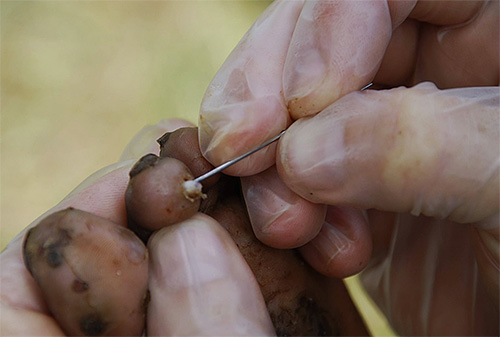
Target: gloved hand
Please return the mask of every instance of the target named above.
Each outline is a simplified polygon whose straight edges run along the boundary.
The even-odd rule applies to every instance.
[[[151,298],[148,309],[148,335],[274,335],[274,330],[258,285],[250,269],[229,234],[213,219],[200,213],[178,226],[172,226],[159,231],[151,238],[148,246],[150,259],[149,272],[149,287]],[[37,285],[24,265],[22,253],[25,230],[12,240],[0,256],[0,329],[2,335],[39,336],[61,336],[65,334],[51,315]],[[158,145],[155,141],[161,134],[179,127],[192,125],[180,120],[168,120],[155,126],[148,127],[132,140],[118,163],[102,170],[88,178],[59,204],[34,222],[28,228],[34,226],[46,215],[68,207],[78,208],[111,220],[125,226],[126,218],[124,196],[129,178],[128,173],[137,158],[148,152],[158,152]]]
[[[306,260],[314,267],[327,275],[345,277],[366,268],[363,277],[365,285],[399,333],[415,335],[434,334],[498,334],[499,248],[499,88],[499,73],[499,2],[417,1],[275,1],[257,21],[226,61],[210,85],[202,103],[199,123],[201,148],[206,156],[215,166],[253,148],[290,126],[277,147],[272,145],[228,169],[227,174],[242,176],[243,191],[255,233],[265,243],[280,248],[299,247]],[[378,88],[410,86],[426,81],[435,82],[386,90],[357,91],[372,80]]]

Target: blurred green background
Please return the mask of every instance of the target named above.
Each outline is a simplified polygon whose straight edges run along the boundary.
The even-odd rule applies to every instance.
[[[144,126],[169,117],[184,118],[196,123],[199,106],[205,90],[214,74],[249,27],[270,2],[266,1],[161,1],[153,2],[123,1],[2,1],[0,5],[1,19],[1,143],[0,250],[23,228],[62,199],[85,178],[97,170],[116,161],[130,139]],[[360,288],[357,278],[350,278],[347,282],[352,293],[367,319],[374,335],[393,335],[386,323]]]
[[[2,247],[18,232],[38,216],[56,204],[81,181],[95,171],[118,160],[123,149],[136,132],[144,126],[169,117],[180,117],[196,122],[200,103],[206,87],[227,56],[254,21],[270,2],[259,1],[169,1],[149,2],[127,1],[1,1],[1,47],[2,51],[1,122],[2,139],[1,146],[1,241]]]

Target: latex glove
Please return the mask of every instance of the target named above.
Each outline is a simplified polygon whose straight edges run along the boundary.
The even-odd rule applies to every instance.
[[[334,261],[339,254],[348,259],[349,251],[357,248],[351,242],[350,227],[358,228],[360,223],[368,224],[372,230],[374,249],[368,268],[364,273],[365,284],[398,332],[407,335],[447,334],[456,335],[477,334],[482,335],[498,333],[498,257],[499,243],[498,228],[499,144],[499,88],[456,89],[439,91],[433,84],[422,84],[411,89],[401,88],[391,90],[349,94],[313,118],[300,120],[293,124],[280,145],[279,171],[291,188],[308,200],[339,206],[370,210],[367,218],[352,222],[342,214],[356,211],[337,207],[318,236],[301,249],[304,256],[315,268],[327,274],[344,266]],[[350,254],[351,262],[364,262],[355,254]]]
[[[366,285],[400,334],[498,334],[498,295],[499,247],[498,243],[499,87],[482,87],[441,91],[430,83],[411,88],[352,93],[371,81],[383,86],[411,85],[426,80],[434,81],[439,88],[499,85],[498,49],[498,2],[428,1],[324,1],[294,2],[275,1],[257,21],[217,73],[204,98],[200,116],[200,142],[206,156],[216,165],[256,146],[288,126],[293,119],[310,116],[294,123],[280,141],[277,159],[273,145],[229,169],[227,173],[243,176],[243,191],[256,235],[267,244],[280,248],[300,246],[307,261],[326,275],[343,277],[359,271],[369,262],[370,267],[365,274]],[[282,181],[273,168],[264,171],[276,162]],[[356,209],[377,209],[365,215]],[[321,204],[330,204],[324,222],[325,207]],[[369,261],[372,241],[374,253]]]
[[[181,225],[172,226],[154,234],[148,247],[150,256],[149,285],[151,296],[147,320],[149,335],[273,335],[274,331],[257,282],[233,241],[224,229],[214,219],[199,213]],[[62,336],[63,332],[48,310],[37,285],[25,267],[22,255],[22,246],[25,230],[12,240],[0,256],[0,329],[2,335]],[[178,120],[167,120],[158,125],[147,127],[135,137],[126,149],[120,162],[102,170],[87,179],[59,204],[31,224],[28,228],[32,227],[48,214],[69,207],[75,207],[109,219],[121,225],[126,225],[124,194],[129,179],[128,172],[137,158],[148,152],[158,152],[158,146],[154,141],[165,132],[191,124]]]

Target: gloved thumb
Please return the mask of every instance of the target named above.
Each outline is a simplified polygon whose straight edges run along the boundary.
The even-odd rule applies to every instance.
[[[464,223],[475,223],[498,213],[499,197],[498,193],[499,175],[499,87],[467,88],[440,90],[430,83],[424,83],[411,88],[399,88],[381,91],[354,92],[342,98],[314,117],[304,118],[294,123],[280,141],[277,162],[278,171],[282,179],[293,191],[313,202],[339,206],[352,206],[358,208],[408,213],[447,219]]]

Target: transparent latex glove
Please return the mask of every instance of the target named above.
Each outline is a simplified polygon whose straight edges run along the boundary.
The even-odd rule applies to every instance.
[[[277,146],[271,146],[229,169],[228,174],[242,176],[243,191],[255,233],[263,242],[278,248],[299,247],[310,265],[327,275],[342,277],[355,273],[369,265],[363,277],[366,285],[398,332],[402,334],[498,334],[499,247],[498,240],[499,91],[497,86],[499,79],[499,2],[492,1],[275,1],[257,21],[226,61],[208,88],[200,112],[200,143],[206,157],[216,165],[256,146],[292,124]],[[355,92],[371,81],[378,87],[412,86],[423,81],[432,81],[408,89],[403,87],[391,90]],[[465,89],[442,90],[456,87]]]
[[[302,119],[293,124],[280,143],[278,169],[286,184],[297,193],[310,201],[332,205],[319,235],[300,249],[304,256],[316,269],[328,274],[335,268],[345,268],[336,258],[341,257],[355,264],[365,263],[354,250],[360,248],[351,232],[359,226],[372,229],[373,253],[363,274],[364,283],[398,332],[405,335],[485,335],[498,333],[499,249],[499,114],[500,94],[497,87],[471,88],[440,90],[429,82],[408,88],[348,94],[314,117]],[[367,217],[351,220],[345,215],[357,212],[349,207],[368,210]],[[370,241],[369,233],[363,239]]]
[[[201,105],[199,121],[200,145],[208,160],[217,165],[256,147],[290,125],[292,121],[301,117],[314,115],[348,93],[359,89],[372,81],[380,87],[410,86],[423,81],[434,81],[439,88],[492,85],[497,85],[499,80],[499,22],[497,1],[342,1],[277,1],[272,3],[246,34],[215,76],[207,90]],[[276,163],[276,144],[273,144],[228,169],[224,173],[243,177],[243,189],[255,234],[265,243],[276,248],[288,248],[302,246],[320,231],[326,210],[324,206],[311,203],[290,191],[285,185],[279,182],[275,171],[258,175]],[[361,226],[355,228],[357,247],[365,247],[356,259],[365,260],[370,250]],[[362,265],[356,266],[345,260],[331,270],[336,276],[344,276],[361,269]],[[336,260],[348,255],[340,254]]]
[[[149,285],[151,300],[148,308],[147,327],[149,335],[273,335],[274,331],[258,286],[252,273],[229,235],[214,219],[202,214],[198,214],[185,222],[155,233],[148,245],[150,259],[149,272]],[[126,215],[124,197],[131,167],[138,158],[146,153],[159,151],[156,139],[166,132],[192,124],[179,120],[165,120],[156,125],[147,127],[137,134],[126,148],[119,163],[103,169],[88,178],[56,206],[27,227],[35,226],[46,215],[68,207],[81,209],[109,219],[126,227]],[[25,229],[0,253],[0,335],[63,336],[63,332],[49,312],[38,287],[24,265],[22,254],[22,246]]]

